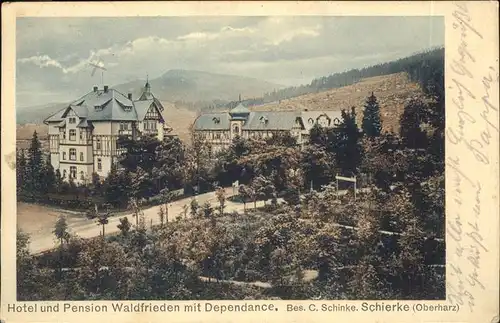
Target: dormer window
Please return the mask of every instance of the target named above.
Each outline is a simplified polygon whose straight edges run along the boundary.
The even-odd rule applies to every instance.
[[[334,119],[334,124],[337,125],[341,124],[340,123],[340,120],[337,118]]]
[[[314,120],[311,118],[309,118],[308,121],[308,123],[312,125],[313,123],[314,125]]]
[[[214,116],[213,121],[215,124],[219,124],[220,122],[220,118],[216,117],[215,118]]]
[[[103,110],[103,106],[96,105],[95,107],[94,105],[95,111],[102,111]]]
[[[69,119],[69,123],[72,124],[76,123],[76,118],[74,117],[70,117]]]
[[[260,122],[264,124],[267,124],[268,122],[268,118],[265,116],[261,116],[260,118]]]

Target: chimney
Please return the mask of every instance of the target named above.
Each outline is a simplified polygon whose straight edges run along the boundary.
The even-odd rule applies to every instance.
[[[104,85],[104,91],[105,93],[108,92],[108,86],[106,85]]]
[[[93,92],[97,92],[98,88],[99,87],[95,86],[93,88]]]
[[[131,100],[132,100],[132,93],[128,93],[128,99]]]

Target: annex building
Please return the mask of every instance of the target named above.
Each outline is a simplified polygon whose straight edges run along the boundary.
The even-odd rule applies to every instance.
[[[335,127],[341,123],[342,117],[340,111],[251,111],[240,102],[236,107],[228,112],[210,113],[200,115],[194,122],[194,132],[202,138],[211,148],[213,154],[230,147],[233,139],[237,136],[247,139],[258,138],[268,138],[279,132],[287,132],[296,138],[298,144],[302,146],[309,141],[309,130],[316,124],[323,127]]]
[[[164,109],[160,102],[151,92],[150,85],[147,81],[140,97],[134,100],[131,94],[125,95],[114,89],[104,86],[101,90],[96,86],[93,90],[82,97],[72,102],[68,106],[52,115],[43,122],[49,126],[49,146],[51,163],[55,170],[59,169],[62,177],[66,180],[72,179],[77,183],[82,183],[90,180],[93,172],[102,177],[106,177],[116,159],[123,152],[117,145],[117,140],[122,134],[137,138],[144,134],[153,135],[162,141],[172,129],[166,124],[162,113]]]

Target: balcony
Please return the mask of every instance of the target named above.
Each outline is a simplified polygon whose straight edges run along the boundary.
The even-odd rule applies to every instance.
[[[141,132],[144,134],[149,135],[158,135],[158,130],[156,129],[145,129]]]
[[[133,130],[129,129],[125,130],[120,130],[118,131],[118,135],[133,135]]]

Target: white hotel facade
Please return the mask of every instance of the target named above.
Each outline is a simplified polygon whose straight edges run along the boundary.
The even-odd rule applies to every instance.
[[[159,100],[155,98],[151,92],[150,85],[147,81],[142,93],[138,99],[134,100],[131,94],[125,95],[105,85],[101,90],[96,87],[90,92],[49,117],[43,122],[49,126],[49,144],[51,163],[55,170],[59,170],[62,177],[66,180],[73,179],[75,183],[84,183],[90,181],[93,172],[97,173],[101,177],[106,177],[122,151],[117,145],[117,139],[122,135],[128,135],[135,139],[139,138],[143,134],[154,135],[161,141],[172,130],[166,124],[162,113],[164,109]]]

